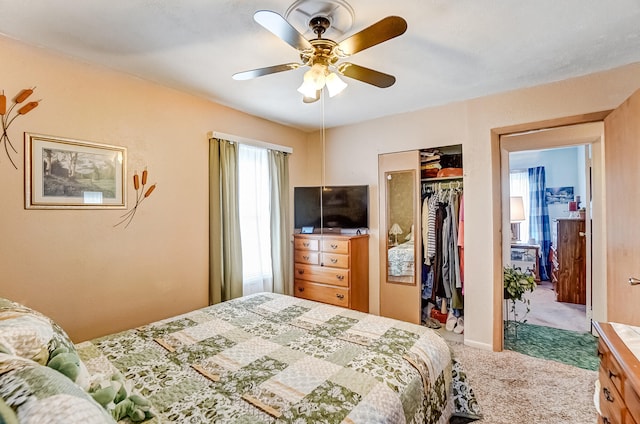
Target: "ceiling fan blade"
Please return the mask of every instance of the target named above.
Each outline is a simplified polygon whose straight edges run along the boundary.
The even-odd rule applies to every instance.
[[[272,11],[266,10],[260,10],[254,13],[254,20],[266,29],[274,34],[296,49],[301,51],[313,49],[313,48],[309,41],[302,36],[299,32],[280,15]]]
[[[291,70],[299,68],[301,65],[297,63],[287,63],[289,64],[284,64],[267,67],[251,70],[240,72],[233,74],[232,78],[236,80],[246,80],[251,79],[270,74]]]
[[[377,71],[364,67],[350,63],[341,63],[337,68],[338,72],[347,77],[351,78],[382,88],[386,88],[391,86],[395,83],[396,79],[394,76]]]
[[[403,34],[407,28],[407,23],[403,18],[396,16],[389,16],[375,23],[359,32],[344,40],[338,44],[338,53],[344,57],[349,56],[366,49]]]

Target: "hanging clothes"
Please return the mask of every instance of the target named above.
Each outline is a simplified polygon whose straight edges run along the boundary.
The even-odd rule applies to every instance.
[[[428,238],[425,251],[429,262],[426,264],[430,265],[433,257],[435,256],[437,243],[436,238],[436,213],[438,206],[438,198],[437,194],[432,194],[428,201],[428,215],[427,219],[428,233]]]
[[[431,264],[427,247],[429,234],[429,227],[428,223],[429,219],[429,209],[428,205],[430,196],[428,192],[423,193],[423,198],[421,218],[422,240],[424,248],[422,249],[423,253],[423,264],[427,265]]]
[[[462,285],[460,271],[460,260],[458,246],[458,228],[459,206],[459,198],[460,194],[458,191],[454,191],[450,194],[449,207],[449,211],[451,218],[451,226],[450,239],[447,248],[452,261],[450,268],[451,298],[451,307],[455,309],[463,309],[463,301],[461,293],[461,289]]]
[[[446,209],[443,204],[438,202],[436,208],[434,216],[435,216],[435,222],[434,231],[435,239],[433,268],[434,266],[434,289],[432,293],[432,298],[434,301],[436,296],[443,297],[451,297],[446,295],[446,293],[443,281],[443,254],[442,249],[435,247],[438,246],[442,246],[443,231],[442,231],[445,218],[446,218]]]
[[[453,309],[463,310],[463,273],[461,268],[463,261],[461,257],[459,246],[461,241],[460,234],[464,229],[460,224],[462,191],[457,188],[443,188],[439,187],[431,193],[427,190],[422,190],[426,196],[423,200],[422,222],[427,228],[423,233],[423,246],[425,264],[428,268],[428,287],[424,287],[427,279],[423,283],[423,296],[428,293],[435,304],[437,298],[443,298]]]
[[[459,215],[458,236],[458,241],[460,264],[461,291],[464,295],[464,196],[461,192],[460,199]]]

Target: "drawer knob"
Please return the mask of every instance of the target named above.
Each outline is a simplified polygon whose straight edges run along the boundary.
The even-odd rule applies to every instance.
[[[343,281],[344,279],[344,275],[337,274],[336,277],[339,281]]]
[[[303,242],[303,246],[305,247],[309,247],[309,242]]]
[[[332,264],[333,263],[334,264],[338,262],[339,261],[335,258],[331,258],[330,260]]]
[[[331,243],[333,244],[330,245],[332,249],[337,249],[338,247],[338,245],[336,244]]]
[[[610,379],[614,377],[616,378],[619,376],[616,373],[610,370],[608,371],[609,379]]]
[[[305,270],[301,269],[296,270],[299,272],[297,273],[301,275],[304,274],[304,271]]]
[[[303,258],[304,260],[308,261],[309,260],[309,256],[308,255],[304,255]]]
[[[298,291],[301,292],[305,291],[304,290],[304,287],[298,287]]]
[[[344,299],[344,295],[342,294],[336,294],[336,297],[341,300]]]
[[[611,421],[606,417],[602,417],[602,420],[604,424],[611,424]]]
[[[610,402],[614,402],[614,399],[612,395],[611,394],[610,390],[606,387],[604,387],[603,390],[604,396],[606,400]]]

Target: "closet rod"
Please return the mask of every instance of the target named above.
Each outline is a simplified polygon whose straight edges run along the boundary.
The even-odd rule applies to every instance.
[[[463,182],[461,181],[451,181],[447,182],[422,182],[422,186],[425,187],[430,187],[440,189],[448,189],[463,188]]]

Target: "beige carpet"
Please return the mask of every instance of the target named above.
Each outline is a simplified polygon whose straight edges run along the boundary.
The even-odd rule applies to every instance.
[[[586,309],[585,305],[566,303],[556,301],[556,294],[550,281],[541,281],[533,292],[525,294],[525,298],[530,300],[530,312],[526,317],[527,323],[532,324],[574,331],[584,332],[588,332],[590,328],[590,323],[586,318]],[[526,310],[526,306],[521,302],[516,302],[516,310],[519,316],[524,317]]]
[[[472,348],[459,343],[448,341],[456,356],[463,366],[483,413],[483,419],[475,423],[508,424],[596,424],[597,416],[593,402],[594,384],[597,379],[597,372],[582,369],[552,361],[530,357],[513,351],[493,352]]]

